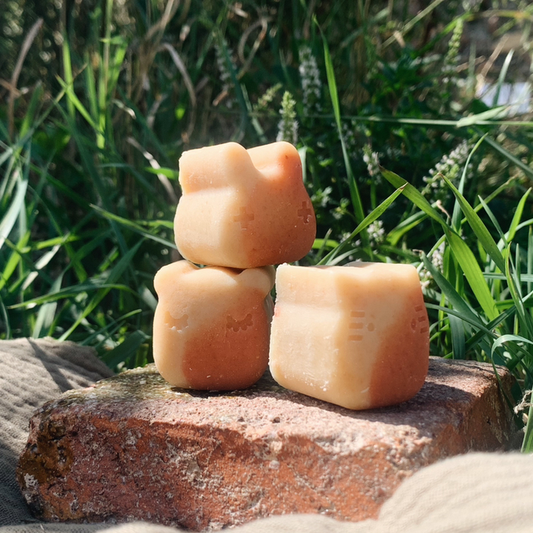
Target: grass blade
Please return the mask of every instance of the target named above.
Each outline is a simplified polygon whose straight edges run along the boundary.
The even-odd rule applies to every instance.
[[[501,144],[494,140],[490,136],[486,136],[484,141],[488,144],[498,152],[505,158],[514,165],[522,171],[527,177],[533,178],[533,169],[532,169],[518,158],[512,154],[505,148]]]
[[[467,303],[449,282],[424,254],[421,258],[425,267],[430,273],[451,306],[467,318],[479,328],[484,327],[484,323],[474,310]]]
[[[464,197],[448,178],[446,176],[442,176],[444,180],[455,196],[458,203],[473,231],[483,247],[500,270],[501,272],[505,272],[505,260],[500,250],[490,233],[477,214]]]
[[[108,275],[104,283],[110,285],[114,285],[130,265],[131,261],[144,240],[141,240],[124,255],[114,267]],[[106,287],[106,288],[100,290],[92,299],[74,323],[60,338],[60,340],[66,340],[85,318],[90,315],[97,306],[107,294],[111,288]]]
[[[117,365],[133,357],[142,344],[146,342],[151,337],[149,337],[141,331],[136,331],[127,336],[125,340],[121,344],[109,351],[104,353],[100,358],[111,368],[116,369]]]
[[[463,118],[457,121],[456,126],[458,128],[470,127],[470,126],[474,125],[505,115],[510,106],[499,106],[483,112]]]
[[[345,168],[356,222],[361,223],[364,218],[364,211],[356,181],[351,165],[342,129],[339,99],[333,66],[328,44],[324,35],[319,27],[322,37],[325,63],[330,97],[332,104],[336,124],[341,144]],[[364,238],[363,242],[367,239],[365,234]]]
[[[526,201],[530,194],[532,188],[529,188],[520,200],[518,204],[507,234],[506,237],[508,242],[513,241],[523,213]]]
[[[462,196],[464,193],[464,188],[466,181],[468,172],[468,168],[470,164],[471,158],[483,141],[482,137],[476,144],[470,152],[464,165],[460,181],[457,188]],[[460,214],[460,206],[456,198],[453,209],[452,220],[452,226],[458,233],[460,228],[460,222],[459,218]]]
[[[462,239],[462,238],[450,229],[446,228],[445,231],[448,242],[452,250],[454,256],[460,265],[467,280],[478,301],[489,320],[493,320],[498,314],[496,305],[477,261],[469,247]]]
[[[363,230],[380,217],[395,200],[403,191],[403,187],[400,187],[369,214],[356,228],[350,235],[348,238],[341,243],[333,250],[326,255],[322,260],[317,263],[320,265],[330,264],[332,260],[342,252],[344,252],[354,238]]]
[[[94,121],[90,114],[74,92],[73,88],[67,83],[59,77],[56,79],[65,90],[67,95],[67,100],[72,108],[75,107],[87,122],[96,132],[101,133],[100,128]]]
[[[389,241],[392,246],[396,246],[401,238],[407,233],[413,229],[424,220],[428,217],[424,212],[417,212],[406,219],[399,224],[392,230],[388,233],[387,237],[388,243]]]
[[[531,403],[528,414],[528,420],[525,428],[525,432],[521,450],[522,453],[533,453],[533,403]],[[530,393],[530,399],[531,397],[531,391]]]
[[[10,305],[9,309],[31,308],[36,306],[59,301],[63,299],[70,298],[79,294],[95,291],[115,289],[125,291],[134,292],[129,286],[122,284],[112,282],[108,283],[98,281],[94,281],[63,288],[54,292],[52,291],[45,295],[40,296],[15,304]]]
[[[447,226],[444,220],[419,191],[405,180],[396,174],[381,167],[381,173],[391,184],[397,188],[402,188],[403,194],[427,215],[444,227],[448,227]]]
[[[24,178],[19,166],[15,171],[19,176],[16,193],[6,213],[0,222],[0,249],[1,249],[5,241],[11,232],[19,215],[24,208],[24,202],[28,185],[28,180]]]
[[[507,55],[505,59],[502,67],[500,71],[497,85],[495,94],[493,100],[492,105],[497,107],[501,91],[501,89],[505,79],[511,61],[514,54],[514,50],[510,50]]]
[[[453,315],[449,314],[448,316],[451,332],[452,350],[454,359],[460,359],[462,360],[466,358],[466,350],[465,333],[462,320]]]
[[[143,236],[144,238],[152,240],[171,248],[176,249],[175,243],[158,236],[150,233],[145,230],[138,224],[128,219],[122,218],[99,207],[94,205],[90,205],[97,213],[103,217],[120,224],[130,229]],[[173,228],[172,223],[168,223],[167,228]]]

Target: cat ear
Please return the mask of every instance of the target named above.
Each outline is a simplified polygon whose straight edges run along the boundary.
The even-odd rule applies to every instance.
[[[177,279],[190,272],[196,271],[200,268],[188,261],[182,260],[180,261],[174,262],[161,268],[156,274],[154,278],[154,287],[157,294],[161,294],[167,287],[172,286]]]
[[[179,180],[183,193],[197,192],[206,189],[220,188],[233,185],[238,186],[250,185],[250,176],[259,176],[246,149],[238,143],[232,142],[214,146],[186,151],[182,155],[179,162]]]
[[[287,142],[281,141],[249,149],[248,153],[255,168],[268,180],[281,181],[280,186],[288,185],[289,182],[302,182],[302,163],[297,149],[291,144]]]

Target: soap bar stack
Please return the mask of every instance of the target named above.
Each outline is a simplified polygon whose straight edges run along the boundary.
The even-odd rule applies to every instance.
[[[351,409],[367,409],[400,403],[413,397],[424,384],[429,362],[429,323],[416,268],[409,265],[366,263],[354,263],[339,267],[303,267],[284,264],[301,259],[311,249],[316,233],[315,213],[303,183],[300,156],[292,145],[282,142],[246,150],[236,142],[185,152],[180,160],[180,182],[183,194],[177,208],[174,224],[176,245],[185,260],[164,267],[156,275],[154,282],[159,301],[154,320],[154,360],[161,375],[174,386],[206,390],[230,390],[248,387],[257,381],[268,365],[275,380],[286,388]],[[275,282],[277,294],[274,315],[270,292]],[[281,264],[275,272],[273,264]]]
[[[156,275],[154,282],[159,301],[154,318],[153,345],[155,363],[162,376],[171,384],[180,387],[207,390],[231,390],[249,387],[261,377],[268,365],[270,326],[273,305],[270,295],[274,282],[274,264],[299,260],[309,252],[315,239],[316,229],[314,210],[303,182],[301,161],[297,151],[290,143],[279,142],[247,150],[235,142],[185,152],[180,159],[180,183],[182,191],[174,222],[175,241],[179,252],[185,259],[162,268]],[[200,268],[193,263],[207,266]]]

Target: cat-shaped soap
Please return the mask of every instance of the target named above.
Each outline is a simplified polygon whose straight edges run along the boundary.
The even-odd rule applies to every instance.
[[[175,241],[181,255],[193,263],[204,265],[214,265],[244,269],[296,261],[302,258],[311,250],[316,234],[316,222],[313,207],[303,182],[301,160],[295,147],[286,142],[277,142],[247,150],[237,143],[232,142],[188,151],[183,153],[179,163],[179,179],[182,191],[174,221]]]
[[[172,385],[183,388],[203,390],[231,390],[247,388],[255,383],[267,369],[272,302],[270,295],[275,275],[273,266],[243,270],[215,267],[199,268],[187,261],[178,261],[159,269],[154,279],[154,285],[159,298],[154,318],[153,331],[153,353],[156,366],[162,377]]]

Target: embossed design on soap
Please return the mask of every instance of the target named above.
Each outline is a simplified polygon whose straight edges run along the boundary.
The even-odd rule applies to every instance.
[[[429,332],[429,325],[427,315],[425,311],[425,306],[421,305],[417,305],[414,309],[417,314],[417,318],[412,320],[411,325],[413,331],[416,331],[417,324],[421,326],[419,332],[422,334]]]
[[[313,213],[309,205],[309,202],[305,201],[302,204],[301,210],[300,208],[297,213],[300,218],[302,218],[304,223],[308,224]]]
[[[362,330],[366,327],[367,332],[371,332],[375,330],[375,325],[371,322],[366,323],[364,320],[367,314],[363,311],[351,311],[350,318],[349,329],[353,330],[352,334],[348,336],[348,341],[359,341],[363,340],[364,336]]]
[[[165,317],[165,324],[169,326],[171,330],[176,331],[181,331],[188,327],[188,318],[189,318],[187,314],[183,314],[183,315],[177,318],[172,317],[172,316],[167,310]]]
[[[245,330],[249,327],[253,326],[253,322],[252,315],[248,314],[245,318],[239,321],[230,316],[227,316],[227,327],[235,332],[241,330]]]
[[[245,230],[248,229],[248,224],[253,221],[255,217],[253,213],[248,213],[246,209],[246,207],[242,207],[241,206],[239,215],[235,215],[233,218],[234,222],[242,224],[241,225],[241,229]]]

